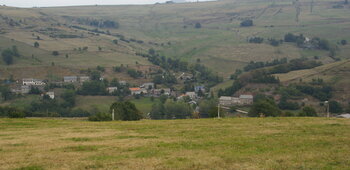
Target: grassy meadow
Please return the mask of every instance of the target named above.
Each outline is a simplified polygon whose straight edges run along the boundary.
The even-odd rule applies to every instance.
[[[350,165],[350,134],[348,130],[350,126],[350,121],[346,119],[304,118],[227,118],[225,119],[176,120],[153,121],[149,119],[136,122],[89,122],[84,120],[64,119],[0,119],[0,169],[347,169]]]

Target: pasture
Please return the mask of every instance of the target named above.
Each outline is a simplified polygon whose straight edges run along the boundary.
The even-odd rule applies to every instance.
[[[0,119],[0,169],[347,169],[350,165],[350,135],[348,131],[350,124],[349,119],[303,118],[237,118],[215,119],[181,120],[162,120],[158,121],[148,120],[133,122],[91,122],[76,119]]]

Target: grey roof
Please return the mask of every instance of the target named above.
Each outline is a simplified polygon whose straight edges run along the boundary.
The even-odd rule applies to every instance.
[[[245,99],[253,99],[253,96],[251,95],[240,95],[240,97],[238,98]]]

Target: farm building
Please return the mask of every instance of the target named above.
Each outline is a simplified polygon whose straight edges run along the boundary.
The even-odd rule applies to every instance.
[[[73,83],[78,81],[78,77],[76,76],[65,76],[64,78],[64,82],[67,83]]]
[[[226,106],[241,105],[249,105],[253,104],[253,96],[251,95],[240,95],[239,97],[223,96],[220,97],[219,100],[220,105]]]

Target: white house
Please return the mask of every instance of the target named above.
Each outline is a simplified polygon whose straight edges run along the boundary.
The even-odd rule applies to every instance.
[[[110,94],[118,90],[118,87],[108,87],[107,90],[109,94],[110,92]]]
[[[80,76],[79,81],[82,82],[80,83],[85,82],[90,80],[90,77],[86,76]]]
[[[54,92],[47,92],[46,95],[47,95],[52,99],[56,98],[55,97],[55,96]]]
[[[195,92],[186,92],[186,94],[184,95],[188,96],[193,100],[194,100],[198,97],[197,96]]]
[[[42,80],[30,78],[28,79],[23,79],[22,82],[24,83],[21,83],[25,86],[36,86],[45,85],[45,84]]]
[[[253,95],[240,95],[239,98],[241,106],[242,105],[249,105],[253,104]]]
[[[24,94],[28,94],[29,93],[31,88],[30,87],[30,86],[23,85],[22,87],[21,85],[21,93]]]
[[[251,95],[240,95],[239,97],[223,96],[220,97],[219,100],[220,105],[226,106],[241,105],[249,105],[253,104],[253,96]]]

